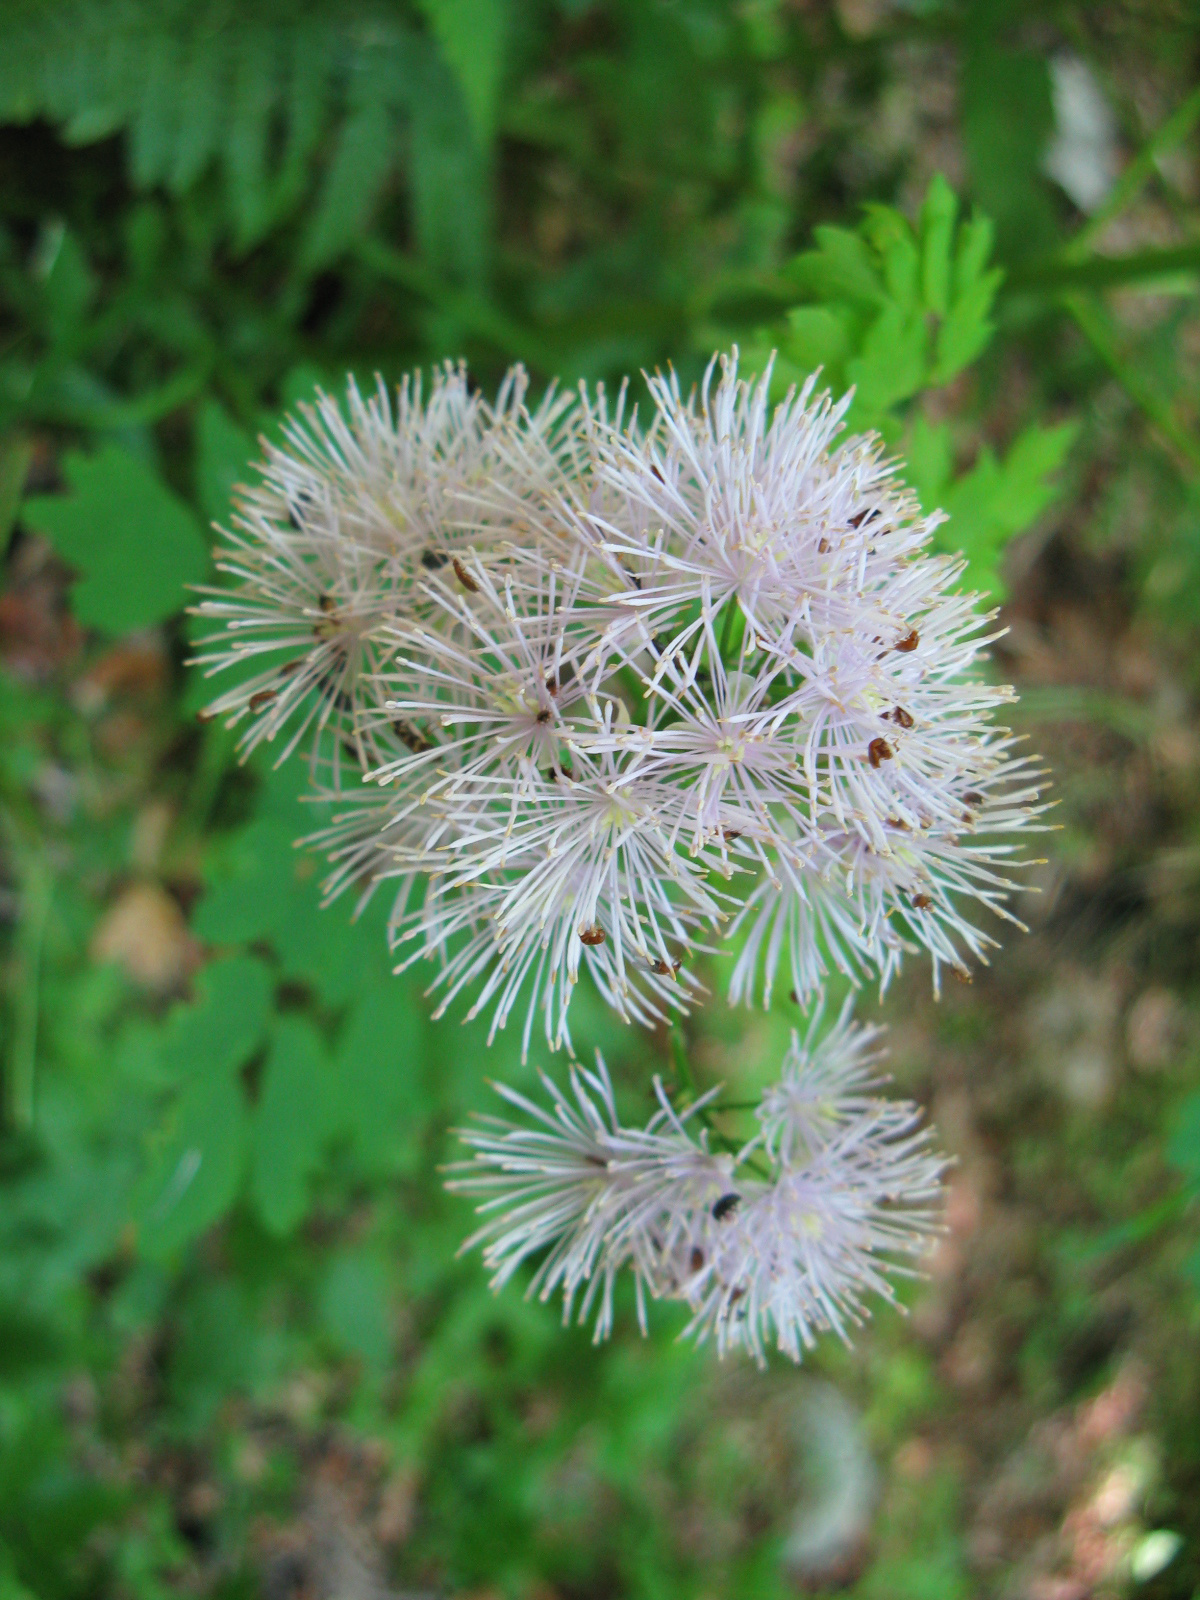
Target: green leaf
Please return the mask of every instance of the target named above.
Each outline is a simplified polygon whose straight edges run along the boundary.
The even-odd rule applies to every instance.
[[[949,426],[944,423],[933,425],[919,412],[913,422],[906,450],[906,478],[916,492],[922,507],[927,514],[938,508],[953,471],[953,455]]]
[[[176,1105],[166,1136],[155,1155],[143,1192],[139,1213],[141,1243],[147,1254],[157,1258],[168,1257],[193,1240],[224,1216],[235,1198],[241,1180],[246,1150],[247,1118],[242,1086],[236,1075],[228,1070],[199,1075],[188,1087]]]
[[[784,343],[784,353],[806,375],[819,367],[832,369],[839,372],[852,350],[855,340],[855,321],[853,313],[842,307],[800,306],[788,311],[787,318],[789,332]]]
[[[176,1008],[168,1023],[163,1043],[164,1060],[180,1075],[231,1072],[243,1065],[260,1046],[266,1033],[271,1012],[273,983],[269,969],[257,958],[237,956],[211,962],[197,980],[198,995],[194,1003]]]
[[[72,607],[81,622],[115,635],[165,620],[185,604],[187,586],[202,579],[208,566],[205,543],[195,517],[184,503],[167,488],[149,466],[115,444],[107,444],[91,457],[73,451],[67,455],[63,469],[72,492],[62,496],[36,496],[25,501],[21,519],[31,528],[49,537],[64,560],[83,575],[72,590]]]
[[[843,228],[826,225],[814,229],[819,248],[796,257],[788,273],[817,298],[829,301],[843,299],[863,309],[878,307],[887,297],[870,250],[860,234]]]
[[[296,849],[294,841],[313,832],[327,820],[325,809],[299,803],[303,782],[303,764],[296,761],[266,775],[259,816],[235,836],[223,861],[209,865],[210,886],[196,907],[192,923],[196,935],[212,943],[231,944],[265,941],[273,947],[285,976],[312,985],[330,1004],[341,1004],[385,971],[379,916],[368,914],[360,924],[352,923],[349,898],[322,909],[319,885],[322,863],[312,852]]]
[[[935,363],[929,379],[934,386],[948,381],[978,356],[990,341],[994,328],[989,314],[1003,274],[998,268],[975,280],[955,301],[936,334]]]
[[[941,173],[936,173],[929,184],[921,211],[922,295],[926,309],[943,317],[949,308],[954,230],[958,201],[954,191]]]
[[[337,1255],[330,1264],[320,1296],[320,1308],[325,1327],[334,1341],[348,1352],[358,1356],[370,1367],[378,1369],[386,1365],[391,1355],[392,1331],[387,1279],[379,1260],[364,1250]]]
[[[410,174],[414,228],[419,249],[426,261],[457,283],[480,284],[486,275],[490,206],[490,175],[485,155],[476,142],[462,137],[463,102],[459,87],[439,56],[425,41],[417,40],[414,56],[411,100],[411,149]]]
[[[130,166],[133,183],[137,188],[147,188],[167,178],[174,149],[179,104],[177,92],[179,79],[176,40],[170,30],[149,30],[145,37],[140,102],[131,130],[130,143]]]
[[[221,134],[221,119],[226,99],[224,44],[227,35],[221,30],[197,30],[189,42],[186,62],[180,71],[176,85],[178,125],[172,162],[166,177],[167,187],[175,194],[183,194],[204,171],[217,149]]]
[[[365,232],[373,209],[396,160],[398,141],[393,113],[381,94],[365,98],[340,129],[309,232],[302,247],[302,257],[308,268],[315,268],[333,259]]]
[[[337,1051],[337,1105],[334,1115],[337,1128],[350,1136],[357,1160],[368,1175],[414,1171],[420,1152],[420,1137],[428,1123],[430,1100],[422,1080],[426,1030],[425,1009],[412,985],[402,977],[393,977],[368,989],[347,1020]]]
[[[1002,464],[988,448],[982,451],[973,468],[954,482],[941,498],[950,520],[937,534],[941,548],[961,551],[968,557],[968,579],[972,584],[1001,598],[1006,590],[998,566],[1005,546],[1036,519],[1058,492],[1050,477],[1063,461],[1077,430],[1072,422],[1049,428],[1032,427],[1017,438]]]
[[[235,423],[216,400],[209,398],[204,401],[197,416],[195,448],[195,483],[196,497],[210,522],[228,523],[232,493],[235,483],[246,481],[248,468],[256,453],[256,447],[250,434]]]
[[[224,148],[227,183],[235,229],[235,247],[244,251],[259,240],[271,222],[266,177],[272,114],[277,96],[277,57],[274,35],[265,29],[244,27],[237,32],[233,76],[233,93]]]
[[[428,20],[446,62],[457,79],[480,146],[490,145],[494,129],[500,86],[502,81],[509,20],[508,0],[418,0],[418,5]]]
[[[1172,1131],[1168,1141],[1166,1154],[1169,1161],[1181,1174],[1190,1188],[1200,1191],[1200,1093],[1193,1093],[1184,1100],[1176,1112]]]
[[[855,416],[871,422],[899,401],[908,398],[920,388],[926,376],[926,356],[928,333],[924,318],[919,311],[906,315],[901,304],[890,303],[866,332],[859,356],[847,363],[846,378],[856,386]]]
[[[263,1224],[272,1234],[287,1234],[302,1220],[308,1208],[308,1181],[318,1166],[329,1129],[329,1082],[321,1041],[310,1024],[299,1018],[283,1017],[276,1027],[264,1070],[259,1102],[254,1113],[251,1194]]]

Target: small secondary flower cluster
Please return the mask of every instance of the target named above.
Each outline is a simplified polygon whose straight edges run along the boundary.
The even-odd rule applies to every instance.
[[[474,1157],[453,1167],[450,1187],[480,1198],[484,1223],[463,1248],[481,1243],[497,1289],[532,1255],[543,1256],[528,1289],[545,1301],[561,1289],[566,1322],[578,1301],[580,1323],[594,1313],[597,1342],[611,1331],[614,1284],[625,1269],[632,1273],[643,1332],[647,1296],[684,1301],[693,1315],[686,1331],[725,1350],[744,1347],[762,1364],[769,1342],[797,1361],[823,1329],[842,1335],[862,1321],[868,1292],[895,1299],[888,1275],[907,1274],[933,1232],[943,1161],[931,1148],[917,1106],[878,1097],[876,1030],[850,1023],[848,1009],[817,1047],[794,1036],[778,1083],[765,1094],[758,1109],[758,1131],[743,1147],[717,1151],[711,1094],[678,1115],[656,1079],[659,1108],[644,1129],[621,1124],[607,1070],[598,1056],[596,1070],[571,1069],[572,1100],[543,1077],[552,1105],[548,1111],[508,1087],[496,1087],[529,1120],[524,1124],[489,1118],[461,1135]]]
[[[685,396],[672,376],[649,379],[654,408],[647,424],[602,392],[554,393],[532,408],[519,369],[488,405],[456,367],[366,397],[351,382],[344,405],[326,396],[291,420],[240,503],[219,564],[231,580],[198,607],[219,629],[201,642],[199,662],[238,677],[208,713],[244,723],[243,749],[276,740],[283,759],[305,739],[317,790],[334,809],[317,841],[333,862],[327,893],[394,885],[390,935],[403,960],[434,959],[443,1007],[466,988],[500,1027],[520,1002],[526,1050],[539,1009],[552,1047],[568,1041],[567,1009],[582,966],[622,1017],[652,1023],[696,994],[695,953],[737,933],[730,999],[768,998],[783,958],[799,1001],[819,993],[833,971],[889,979],[903,952],[920,946],[959,975],[994,942],[972,919],[979,905],[1006,917],[1007,863],[1038,810],[1038,774],[990,714],[1012,695],[974,672],[989,635],[971,596],[955,592],[963,564],[928,550],[939,517],[924,515],[874,437],[838,438],[846,406],[807,384],[770,409],[769,378],[739,379],[736,354],[713,363],[698,393]]]

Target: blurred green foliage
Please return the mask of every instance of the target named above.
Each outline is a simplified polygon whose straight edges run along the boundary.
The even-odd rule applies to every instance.
[[[707,0],[61,0],[9,0],[0,18],[0,514],[12,569],[40,550],[83,633],[55,613],[62,651],[0,676],[0,811],[4,832],[4,1136],[0,1157],[0,1600],[255,1594],[273,1558],[264,1534],[308,1507],[305,1473],[328,1456],[420,1503],[398,1543],[397,1578],[410,1585],[519,1595],[773,1595],[796,1479],[732,1423],[709,1355],[675,1345],[667,1312],[643,1345],[625,1306],[618,1338],[603,1352],[513,1289],[493,1300],[476,1261],[455,1259],[470,1214],[439,1189],[450,1126],[486,1104],[485,1074],[528,1083],[513,1040],[429,1019],[418,976],[388,974],[380,907],[318,911],[315,863],[291,844],[311,827],[291,769],[237,768],[225,731],[193,721],[204,687],[184,680],[186,586],[207,576],[201,526],[221,517],[263,434],[314,387],[463,354],[484,386],[516,359],[544,381],[613,380],[670,359],[690,381],[731,340],[785,386],[819,367],[835,390],[855,385],[851,425],[879,429],[979,587],[1004,597],[1008,547],[1110,447],[1096,396],[1112,382],[1151,447],[1120,493],[1152,492],[1162,515],[1133,555],[1140,603],[1189,623],[1200,536],[1187,409],[1173,343],[1195,296],[1193,245],[1171,257],[1180,316],[1140,334],[1116,328],[1073,212],[1041,170],[1053,119],[1047,26],[1078,39],[1087,7],[941,3],[857,7]],[[955,1476],[944,1473],[887,1504],[876,1563],[853,1592],[895,1599],[972,1594]],[[115,903],[151,883],[188,913],[179,971],[158,987],[99,957]],[[962,200],[920,148],[879,142],[880,106],[928,67],[956,87]],[[874,1442],[887,1451],[940,1405],[929,1359],[886,1324],[869,1398]],[[783,1014],[742,1025],[716,1013],[696,1023],[697,1059],[752,1082],[787,1034]],[[602,1047],[631,1103],[665,1061],[659,1040],[626,1032],[583,994],[580,1045]],[[1169,1110],[1172,1225],[1190,1226],[1198,1127],[1192,1100]],[[104,672],[149,661],[122,723]],[[793,1378],[773,1372],[755,1392],[762,1435]],[[1161,287],[1164,262],[1152,253],[1122,281]],[[170,819],[159,846],[138,844],[159,805]],[[1006,362],[1026,374],[1019,405],[1005,397]],[[1031,1335],[1029,1369],[1052,1367]]]

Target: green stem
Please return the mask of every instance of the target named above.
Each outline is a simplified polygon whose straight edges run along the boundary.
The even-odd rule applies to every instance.
[[[745,616],[736,598],[731,597],[727,603],[727,611],[725,616],[719,648],[722,661],[728,671],[735,652],[739,652],[745,629]]]
[[[1100,289],[1147,282],[1200,272],[1200,242],[1164,248],[1153,248],[1121,256],[1096,256],[1080,260],[1067,259],[1062,256],[1025,265],[1017,263],[1008,270],[1004,289],[1014,291],[1045,290]]]
[[[1093,243],[1103,231],[1134,199],[1153,173],[1161,157],[1181,142],[1200,119],[1200,87],[1192,92],[1127,165],[1103,204],[1079,230],[1065,248],[1063,255],[1065,260],[1077,260],[1086,255]]]
[[[1169,405],[1153,392],[1140,375],[1121,355],[1099,308],[1080,295],[1066,295],[1062,303],[1100,358],[1187,467],[1189,474],[1200,474],[1200,445],[1180,426]]]

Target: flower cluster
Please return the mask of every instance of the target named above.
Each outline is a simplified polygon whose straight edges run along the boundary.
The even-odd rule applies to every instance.
[[[873,1069],[877,1031],[852,1024],[847,1012],[817,1046],[794,1037],[780,1080],[761,1100],[758,1131],[743,1145],[717,1149],[719,1116],[711,1093],[678,1114],[656,1079],[658,1108],[644,1129],[622,1125],[603,1060],[593,1072],[573,1067],[570,1098],[545,1077],[550,1110],[501,1085],[498,1091],[528,1119],[521,1124],[490,1117],[460,1135],[474,1154],[454,1168],[449,1187],[477,1197],[484,1222],[463,1248],[481,1244],[497,1288],[532,1254],[542,1257],[528,1290],[545,1300],[561,1289],[565,1320],[594,1318],[597,1341],[612,1328],[614,1285],[624,1270],[632,1274],[643,1331],[647,1296],[682,1301],[692,1312],[687,1331],[726,1350],[743,1347],[762,1363],[769,1342],[796,1360],[829,1328],[843,1336],[863,1319],[866,1294],[895,1298],[889,1278],[906,1273],[930,1240],[944,1162],[932,1149],[915,1105],[881,1098]]]
[[[489,405],[456,367],[367,399],[351,383],[344,406],[324,396],[269,447],[258,485],[243,492],[220,565],[231,581],[198,607],[215,626],[197,659],[237,678],[209,712],[245,724],[243,748],[277,741],[282,759],[306,739],[313,780],[331,810],[317,841],[331,859],[328,894],[392,884],[391,935],[401,963],[431,958],[443,1007],[464,991],[501,1026],[521,1006],[526,1050],[539,1012],[551,1046],[568,1043],[568,1004],[583,967],[623,1018],[653,1023],[697,993],[696,954],[735,937],[731,1000],[768,999],[782,960],[800,1002],[820,992],[832,973],[888,979],[905,951],[925,947],[934,967],[964,975],[994,941],[974,920],[978,907],[1007,917],[1008,864],[1037,811],[1038,773],[990,714],[1011,696],[976,670],[990,636],[972,597],[956,592],[962,563],[929,552],[937,517],[923,514],[875,437],[839,437],[845,408],[809,383],[770,409],[769,378],[739,379],[736,355],[713,364],[698,394],[684,395],[673,377],[650,378],[652,413],[644,422],[602,392],[549,396],[531,408],[519,369]]]

